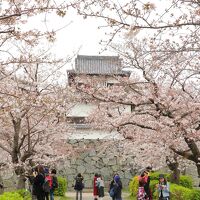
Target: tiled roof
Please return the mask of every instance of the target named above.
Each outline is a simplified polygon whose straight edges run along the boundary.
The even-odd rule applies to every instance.
[[[75,68],[74,72],[76,73],[83,74],[124,74],[121,69],[121,58],[120,60],[118,56],[94,56],[78,55],[75,61]]]

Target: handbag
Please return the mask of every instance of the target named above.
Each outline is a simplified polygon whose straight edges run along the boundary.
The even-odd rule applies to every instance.
[[[114,197],[115,195],[116,190],[114,189],[116,188],[112,187],[109,192],[110,197]]]

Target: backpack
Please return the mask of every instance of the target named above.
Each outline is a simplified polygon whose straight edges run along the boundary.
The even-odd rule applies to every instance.
[[[56,177],[53,177],[52,182],[52,188],[54,189],[58,188],[58,181]]]
[[[47,193],[51,192],[50,191],[50,188],[49,181],[45,179],[43,184],[42,187],[43,191]]]
[[[84,185],[82,181],[83,181],[82,177],[77,177],[76,180],[74,189],[77,190],[82,190],[84,187]]]

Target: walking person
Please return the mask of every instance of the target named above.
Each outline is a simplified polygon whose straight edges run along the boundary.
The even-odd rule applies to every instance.
[[[98,192],[99,200],[103,200],[104,194],[104,182],[103,178],[101,174],[99,174],[99,178],[98,176],[97,180]]]
[[[109,186],[108,192],[112,199],[113,200],[114,200],[114,183],[115,183],[114,179],[115,175],[119,175],[117,174],[116,173],[113,177],[113,178],[110,183]]]
[[[96,172],[93,179],[93,192],[94,200],[98,200],[98,190],[97,181],[98,175]]]
[[[83,200],[82,199],[82,191],[84,187],[83,180],[84,179],[82,175],[80,174],[82,173],[78,173],[78,174],[75,179],[75,184],[74,188],[76,191],[76,200]],[[80,194],[80,199],[78,197]]]
[[[122,183],[120,179],[120,176],[118,175],[117,174],[114,178],[114,183],[115,191],[114,200],[122,200]]]
[[[39,165],[35,168],[35,174],[36,172],[35,176],[36,175],[33,181],[33,186],[34,194],[36,195],[37,199],[38,200],[45,200],[45,196],[43,188],[44,180],[45,182],[44,170],[43,166]]]
[[[56,176],[57,171],[55,170],[57,169],[52,169],[51,172],[51,174],[50,174],[52,178],[52,187],[50,189],[50,200],[54,200],[54,191],[57,187],[58,189],[58,180]]]
[[[170,188],[169,184],[162,173],[161,175],[160,173],[159,178],[159,184],[157,186],[158,191],[159,195],[159,200],[169,200],[170,198]]]

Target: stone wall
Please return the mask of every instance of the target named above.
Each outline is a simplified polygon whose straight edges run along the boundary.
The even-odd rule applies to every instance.
[[[81,172],[84,177],[85,188],[92,188],[92,181],[95,173],[99,173],[103,175],[106,187],[107,187],[109,183],[112,178],[114,173],[118,173],[122,180],[124,187],[127,187],[130,180],[135,174],[134,163],[134,157],[130,155],[124,155],[124,148],[122,141],[116,140],[117,141],[97,140],[68,140],[68,143],[74,147],[74,150],[77,154],[64,161],[58,165],[59,170],[59,174],[66,176],[68,181],[68,188],[71,189],[74,182],[74,179],[77,174]]]

